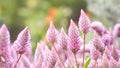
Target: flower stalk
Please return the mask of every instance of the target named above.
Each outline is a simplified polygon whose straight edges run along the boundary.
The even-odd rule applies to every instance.
[[[17,65],[22,55],[23,54],[20,54],[14,66],[14,68],[16,68]]]

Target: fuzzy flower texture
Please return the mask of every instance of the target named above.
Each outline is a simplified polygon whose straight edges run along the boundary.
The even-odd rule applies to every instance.
[[[116,24],[113,29],[110,30],[105,27],[100,21],[90,21],[89,17],[87,16],[83,10],[81,10],[81,14],[78,23],[79,26],[76,25],[72,19],[71,19],[67,34],[63,28],[61,28],[61,31],[57,30],[52,22],[51,22],[46,34],[46,39],[47,37],[48,42],[42,41],[38,42],[37,45],[34,55],[33,56],[31,47],[32,49],[30,42],[31,37],[30,36],[30,32],[28,28],[27,27],[21,31],[18,35],[18,36],[14,42],[15,43],[11,43],[10,38],[10,34],[8,29],[6,25],[4,23],[0,28],[0,68],[120,68],[120,47],[118,43],[117,39],[120,38],[120,23]],[[88,43],[84,42],[87,38],[89,36],[84,37],[80,33],[88,35],[90,31],[91,32],[92,32],[93,34],[93,38],[92,36],[91,40],[87,40],[87,42]],[[85,50],[83,50],[84,45],[86,45]],[[84,64],[82,60],[86,61],[85,62]],[[84,54],[84,58],[83,56]]]

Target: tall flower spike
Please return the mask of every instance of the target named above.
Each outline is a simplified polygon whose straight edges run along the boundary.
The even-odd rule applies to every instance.
[[[13,64],[13,61],[10,49],[10,35],[8,30],[6,26],[7,25],[2,25],[2,27],[0,29],[0,67],[3,68],[12,68]]]
[[[115,37],[120,37],[120,23],[118,25],[117,23],[114,27],[113,34]]]
[[[26,27],[25,29],[20,32],[16,40],[13,45],[14,45],[15,48],[17,53],[20,54],[22,54],[29,51],[31,47],[30,44],[30,34],[28,28]]]
[[[75,53],[80,49],[81,43],[78,29],[77,27],[72,20],[71,21],[68,32],[69,39],[68,44],[69,45],[68,48],[74,53]]]
[[[1,48],[5,47],[10,46],[10,35],[8,30],[6,26],[7,25],[3,25],[0,29],[0,48]],[[0,50],[0,52],[1,52],[1,51]]]
[[[67,47],[67,42],[68,38],[63,28],[62,27],[58,40],[58,44],[64,49],[68,48]]]
[[[99,58],[100,54],[100,53],[93,45],[93,47],[90,52],[91,58],[95,60],[96,62],[98,58]]]
[[[54,43],[56,40],[57,34],[57,30],[53,24],[54,23],[50,22],[50,25],[47,31],[47,38],[49,42]]]
[[[93,42],[94,47],[100,51],[102,54],[103,52],[105,48],[105,47],[98,35],[95,34],[95,35],[92,42]]]
[[[79,25],[81,32],[82,30],[84,34],[85,33],[86,34],[89,30],[90,26],[90,22],[89,18],[82,9],[81,12],[81,14],[79,18]]]
[[[109,46],[110,46],[111,42],[112,42],[112,38],[110,34],[104,34],[101,39],[104,44],[104,45]]]

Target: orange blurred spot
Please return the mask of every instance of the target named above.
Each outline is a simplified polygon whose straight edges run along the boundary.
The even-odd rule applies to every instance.
[[[50,21],[54,21],[56,16],[57,16],[57,9],[53,7],[48,10],[48,15],[45,20],[47,22],[45,23],[50,23]]]
[[[52,7],[54,8],[50,8],[48,11],[48,15],[55,16],[56,16],[57,12],[56,8]]]
[[[47,23],[50,23],[50,21],[54,21],[54,17],[52,16],[47,16],[45,20]]]
[[[88,12],[86,12],[86,15],[89,17],[92,15]]]

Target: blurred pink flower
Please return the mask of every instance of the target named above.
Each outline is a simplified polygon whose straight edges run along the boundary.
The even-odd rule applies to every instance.
[[[118,68],[117,63],[117,62],[112,56],[109,61],[109,68]]]
[[[114,26],[113,35],[116,37],[120,37],[120,23],[119,23]]]
[[[91,27],[97,34],[101,36],[107,32],[105,28],[102,23],[98,21],[95,21],[91,23]]]

